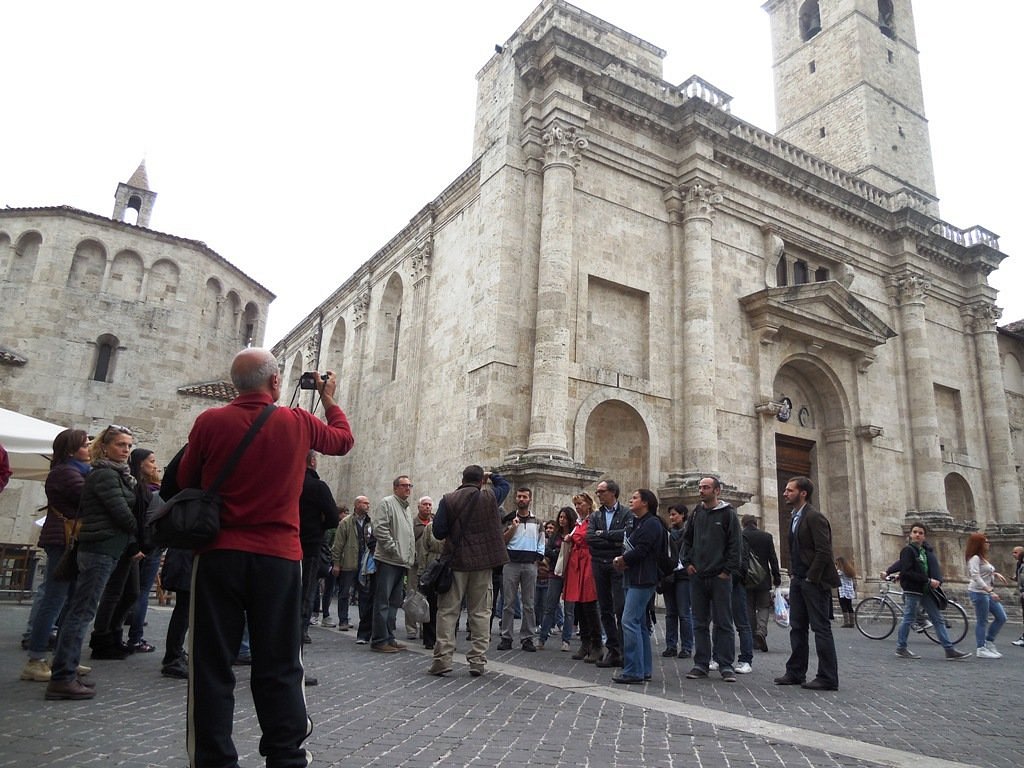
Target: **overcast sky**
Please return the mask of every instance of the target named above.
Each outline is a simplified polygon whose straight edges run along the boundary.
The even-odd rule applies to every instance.
[[[279,296],[271,306],[266,345],[281,338],[470,164],[477,72],[538,4],[535,0],[344,3],[338,2],[87,2],[20,1],[4,3],[0,65],[0,204],[14,207],[67,205],[110,216],[115,189],[145,157],[152,189],[158,194],[150,228],[204,242]],[[973,0],[970,4],[918,0],[914,9],[942,218],[961,229],[978,224],[998,234],[1007,260],[993,278],[1004,312],[1001,324],[1024,318],[1024,223],[1016,191],[1023,165],[1011,131],[1016,124],[1022,3],[1005,0]],[[769,26],[761,0],[580,0],[578,6],[668,51],[664,79],[678,84],[694,73],[733,96],[733,114],[763,128],[774,129]]]

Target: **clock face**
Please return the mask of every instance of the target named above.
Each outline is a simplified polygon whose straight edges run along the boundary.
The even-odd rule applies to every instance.
[[[798,421],[801,426],[806,427],[810,425],[811,419],[810,413],[807,407],[801,407],[798,414]]]

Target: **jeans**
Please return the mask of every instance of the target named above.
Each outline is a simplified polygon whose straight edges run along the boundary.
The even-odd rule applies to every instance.
[[[402,605],[404,597],[404,580],[407,569],[404,567],[378,561],[374,587],[371,644],[375,646],[395,642],[397,611]]]
[[[79,551],[77,555],[79,570],[75,591],[67,614],[59,632],[56,650],[52,665],[52,681],[68,681],[76,677],[86,630],[95,617],[101,597],[118,560],[105,554]]]
[[[906,649],[911,626],[917,619],[919,607],[925,611],[933,624],[942,646],[948,649],[953,647],[948,634],[945,622],[931,593],[919,594],[904,592],[904,612],[897,635],[897,649]]]
[[[713,656],[723,670],[732,667],[735,657],[735,631],[732,616],[731,598],[732,588],[732,579],[715,576],[708,576],[691,575],[690,582],[695,629],[695,643],[694,666],[707,672]],[[709,626],[714,623],[714,638],[713,645]]]
[[[734,578],[731,598],[734,623],[739,636],[739,652],[738,661],[750,664],[753,660],[753,637],[747,604],[747,591],[740,579]]]
[[[356,579],[357,571],[351,570],[341,570],[337,576],[338,586],[338,621],[340,625],[349,623],[349,606],[353,588],[357,583]],[[358,593],[356,596],[358,605]]]
[[[625,589],[622,623],[623,643],[623,677],[632,678],[650,677],[653,669],[651,634],[647,623],[648,605],[654,593],[655,586],[636,587],[630,586]]]
[[[128,640],[131,646],[144,640],[144,629],[149,603],[149,594],[155,581],[160,565],[162,550],[157,548],[139,562],[139,585],[140,591],[131,614],[131,624],[129,629]]]
[[[541,642],[546,642],[557,622],[564,582],[563,578],[559,576],[550,576],[549,578],[539,636]],[[569,642],[572,637],[574,618],[573,603],[565,603],[561,636],[563,642]]]
[[[800,577],[792,577],[790,587],[790,632],[791,654],[786,664],[786,673],[790,678],[805,680],[809,662],[809,645],[808,628],[814,633],[818,666],[816,678],[833,687],[838,687],[838,660],[830,620],[830,614],[832,606],[831,589],[820,584],[811,583]]]
[[[32,621],[32,630],[29,639],[29,659],[44,659],[48,649],[48,642],[52,628],[67,598],[70,582],[57,582],[53,577],[53,573],[65,550],[64,546],[46,546],[45,549],[47,560],[45,568],[45,580],[42,595]]]
[[[968,594],[974,606],[976,622],[975,628],[976,644],[978,648],[984,647],[986,642],[993,642],[1007,619],[1006,613],[1002,603],[992,599],[988,593],[968,591]],[[990,613],[993,617],[992,623],[988,624],[988,617]]]
[[[125,552],[118,560],[107,582],[96,611],[93,630],[90,640],[90,647],[96,650],[122,646],[123,632],[125,620],[139,596],[139,561]]]
[[[689,578],[672,582],[670,588],[665,589],[663,593],[666,609],[666,648],[676,649],[678,644],[680,650],[691,653],[694,646],[694,634],[690,587]]]

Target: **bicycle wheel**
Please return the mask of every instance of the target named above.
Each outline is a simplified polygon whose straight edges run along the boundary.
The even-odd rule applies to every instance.
[[[876,596],[866,598],[859,602],[855,609],[855,623],[857,628],[865,637],[879,640],[887,638],[893,631],[896,626],[896,613],[893,607],[888,601]]]
[[[950,600],[947,606],[941,613],[945,622],[950,641],[955,645],[963,640],[967,633],[969,624],[965,609],[959,604]],[[935,626],[928,626],[924,631],[930,640],[936,643],[940,643]]]

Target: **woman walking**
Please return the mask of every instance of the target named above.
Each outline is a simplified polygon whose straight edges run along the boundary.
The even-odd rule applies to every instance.
[[[975,608],[976,624],[975,629],[977,650],[975,655],[979,658],[992,659],[1001,658],[1002,654],[996,649],[995,638],[1007,619],[1006,613],[999,596],[994,590],[994,579],[998,578],[1007,583],[1006,579],[988,562],[989,542],[984,533],[975,533],[970,535],[965,550],[969,580],[968,595]],[[990,624],[988,620],[990,613],[993,618]]]

